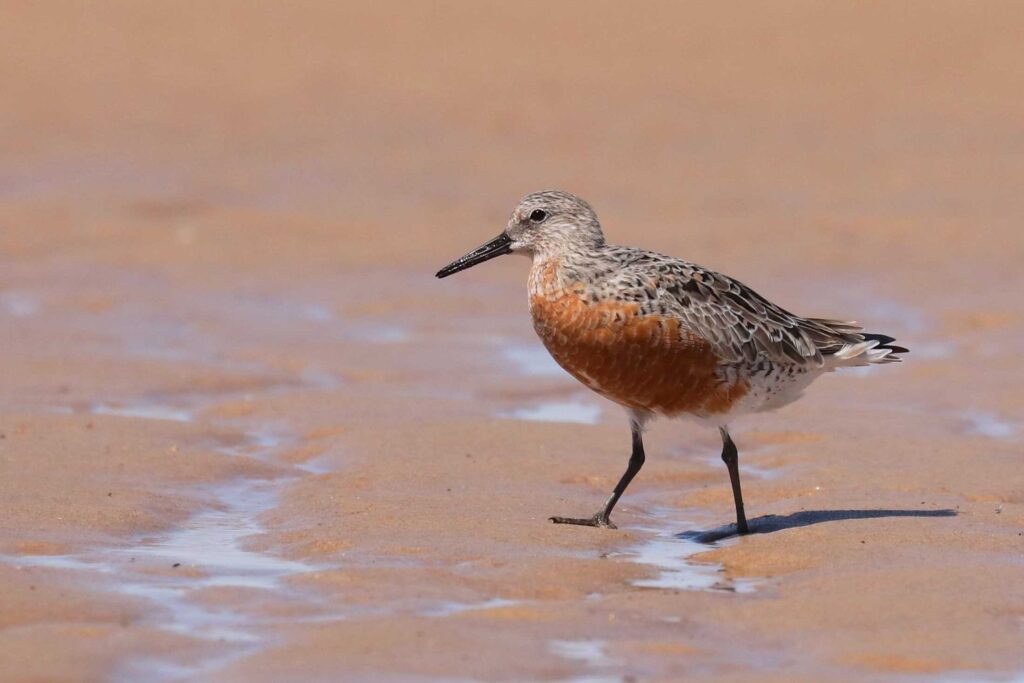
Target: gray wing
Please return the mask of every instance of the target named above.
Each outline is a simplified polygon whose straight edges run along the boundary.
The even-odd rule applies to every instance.
[[[862,342],[861,328],[854,323],[797,316],[774,304],[737,280],[694,264],[658,254],[624,249],[629,254],[619,254],[620,268],[608,284],[620,292],[629,291],[627,298],[640,302],[643,313],[675,316],[684,328],[708,340],[723,363],[751,363],[766,360],[778,363],[822,366],[825,356],[837,351],[847,344]]]

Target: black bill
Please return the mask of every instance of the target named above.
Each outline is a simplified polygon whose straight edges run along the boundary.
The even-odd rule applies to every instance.
[[[443,278],[483,262],[499,256],[511,253],[511,239],[504,232],[487,243],[446,266],[436,273],[436,278]]]

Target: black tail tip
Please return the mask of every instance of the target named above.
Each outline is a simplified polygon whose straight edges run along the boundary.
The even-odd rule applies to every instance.
[[[864,333],[863,336],[865,340],[870,340],[879,342],[875,348],[883,349],[887,349],[893,354],[909,353],[909,349],[891,343],[895,341],[895,338],[887,335]]]

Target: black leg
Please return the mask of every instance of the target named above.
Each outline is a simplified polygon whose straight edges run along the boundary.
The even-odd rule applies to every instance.
[[[632,434],[632,451],[627,468],[602,509],[590,518],[550,517],[551,521],[557,524],[568,524],[599,527],[617,528],[610,520],[610,514],[621,496],[633,479],[643,466],[645,459],[641,430],[639,425],[635,421],[631,424]]]
[[[721,427],[720,431],[723,441],[722,459],[728,468],[735,503],[737,522],[737,532],[742,535],[749,532],[744,510],[738,465],[738,451],[725,427]]]

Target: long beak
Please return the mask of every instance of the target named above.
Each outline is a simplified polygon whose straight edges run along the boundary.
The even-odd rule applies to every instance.
[[[496,257],[511,253],[511,239],[504,232],[490,241],[439,270],[436,274],[436,278],[443,278]]]

